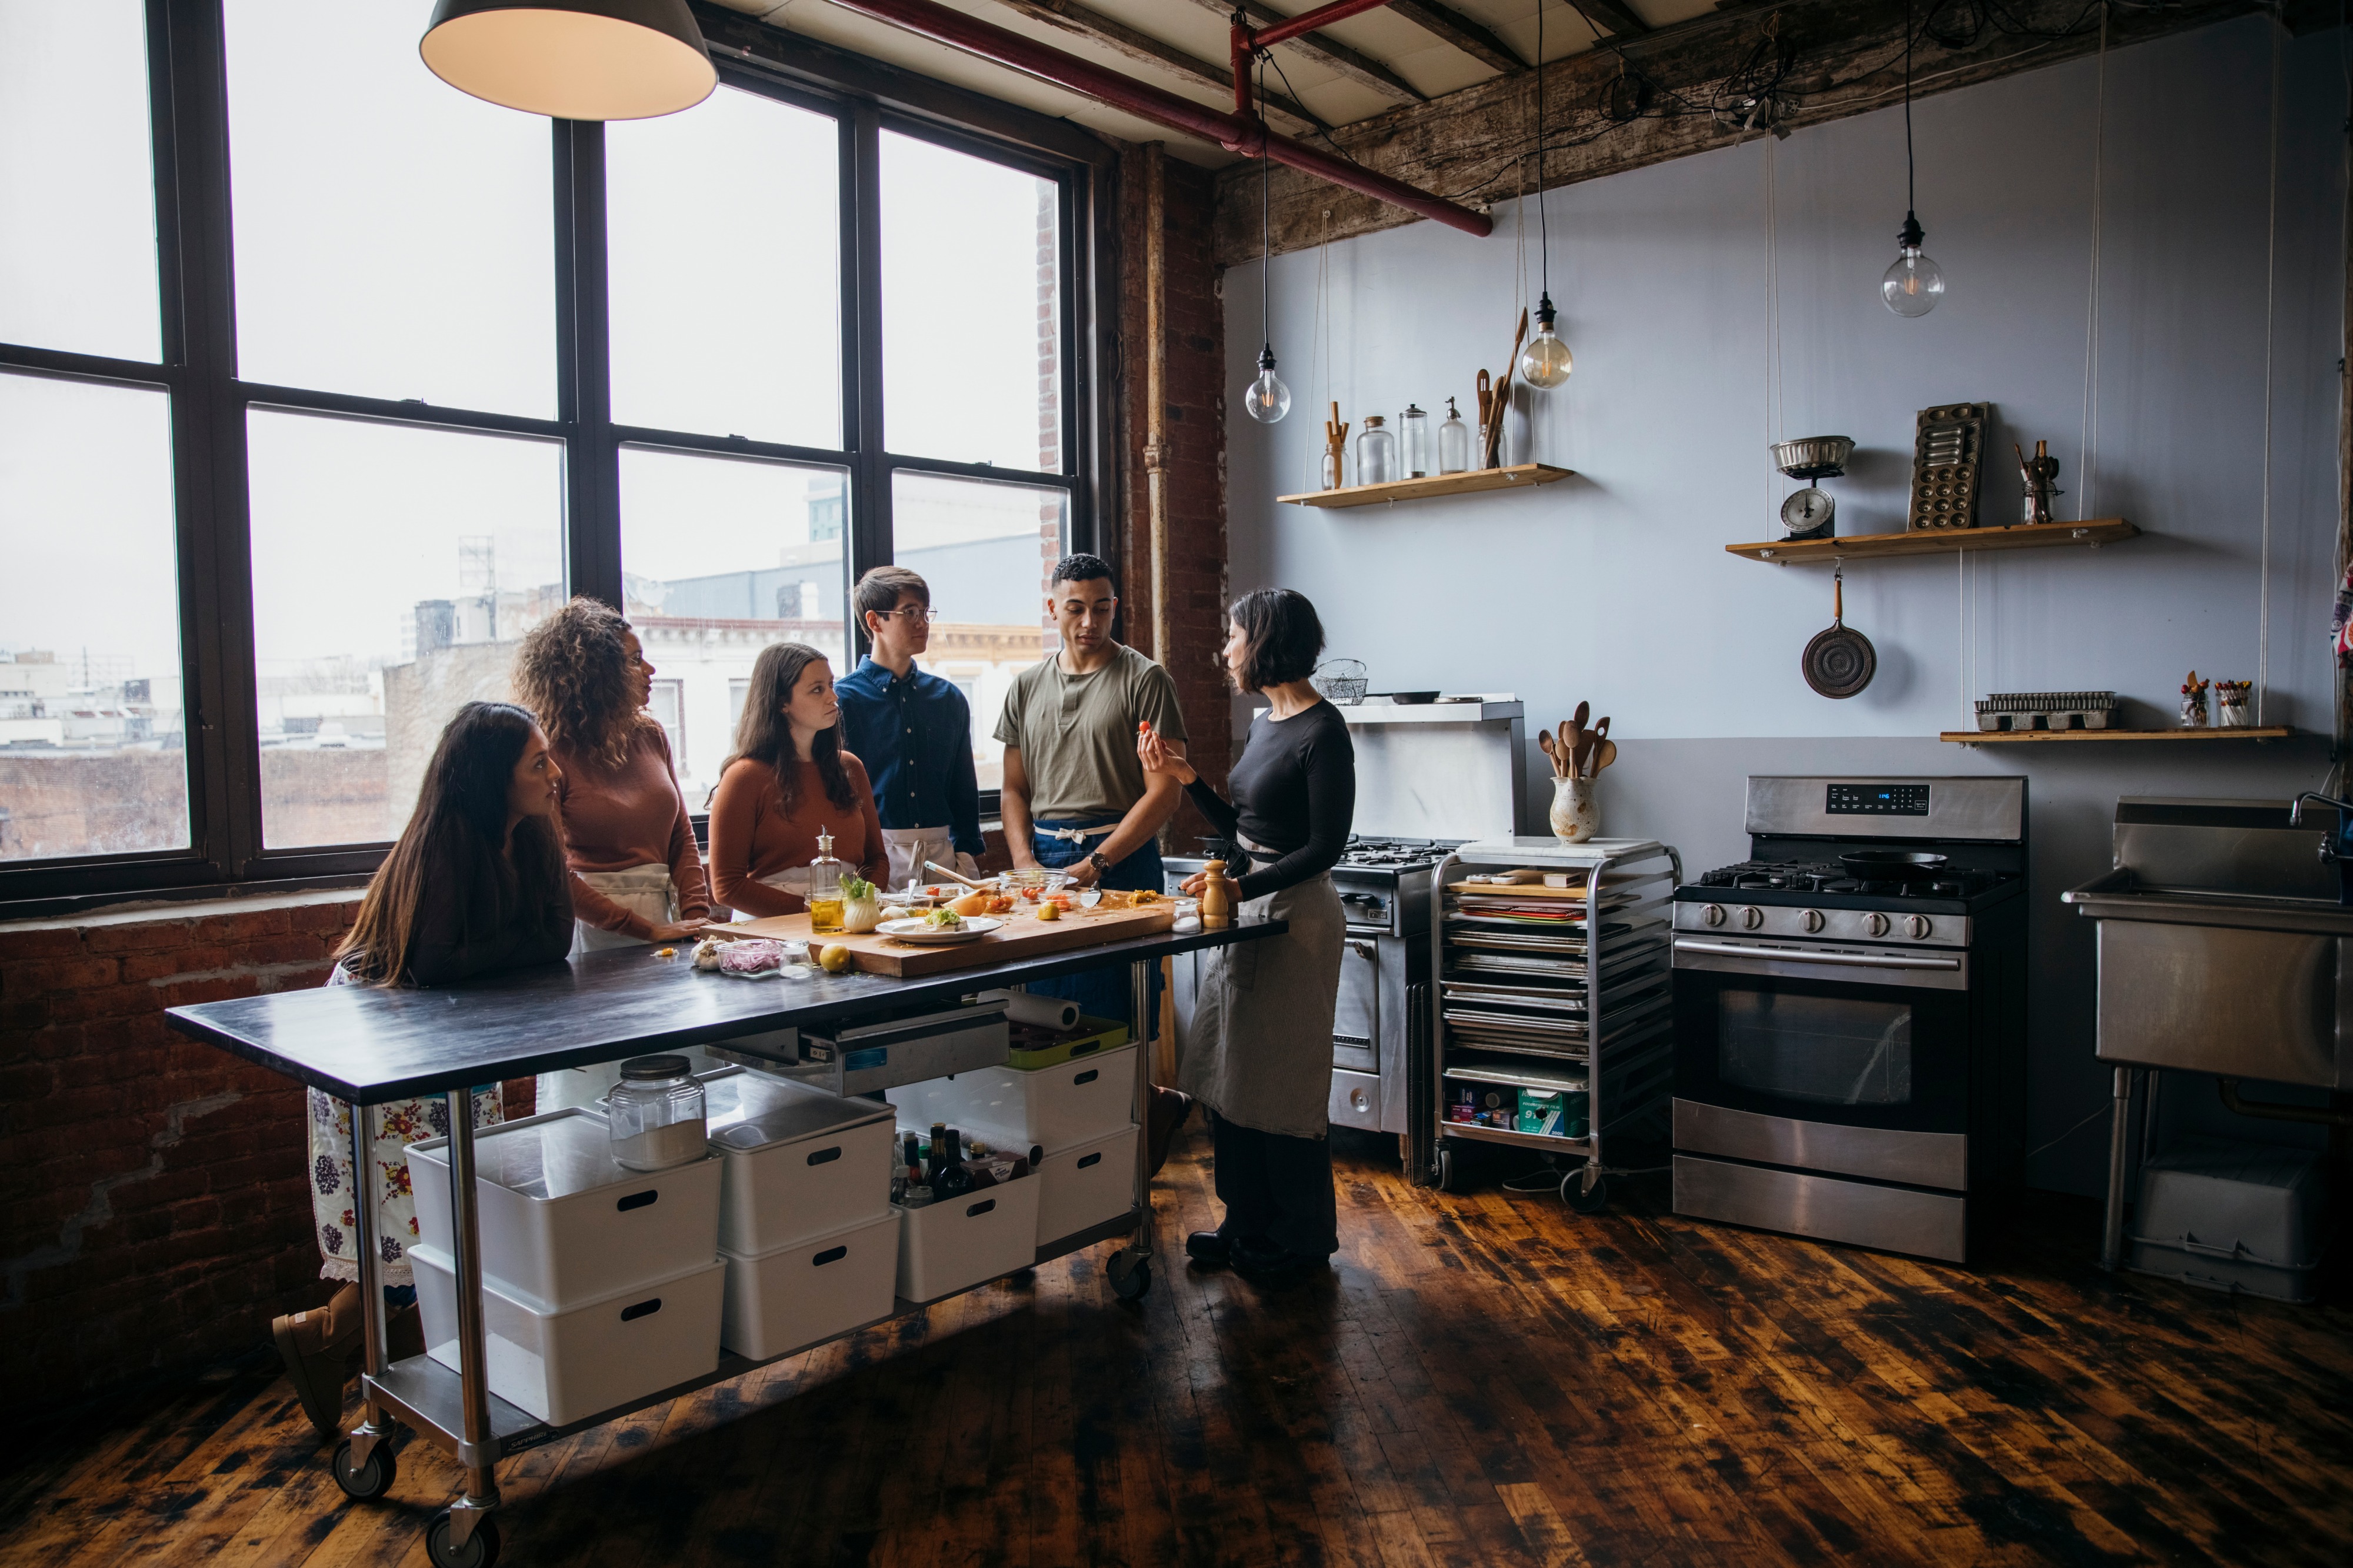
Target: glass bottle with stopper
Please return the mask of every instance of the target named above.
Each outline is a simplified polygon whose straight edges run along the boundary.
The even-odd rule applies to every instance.
[[[1438,435],[1438,471],[1440,475],[1466,472],[1470,466],[1470,429],[1456,407],[1456,400],[1450,396],[1447,419],[1440,425]]]
[[[808,906],[813,934],[837,933],[843,930],[845,900],[840,879],[851,868],[832,854],[833,836],[822,826],[818,837],[818,854],[808,866],[809,887]]]
[[[1356,480],[1359,486],[1391,483],[1399,478],[1396,436],[1387,428],[1384,416],[1369,415],[1364,418],[1364,427],[1356,437]]]

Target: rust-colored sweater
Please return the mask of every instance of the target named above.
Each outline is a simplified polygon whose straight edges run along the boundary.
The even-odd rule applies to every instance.
[[[831,833],[835,856],[866,879],[881,885],[888,878],[887,849],[866,771],[858,758],[845,751],[840,757],[854,791],[854,802],[846,810],[828,800],[815,763],[799,760],[798,808],[787,814],[774,768],[765,762],[741,758],[727,769],[714,793],[710,817],[710,869],[718,902],[757,918],[802,912],[807,906],[799,897],[764,884],[759,879],[807,865],[817,856],[819,829]]]
[[[668,866],[676,889],[681,921],[705,919],[710,913],[709,893],[691,821],[677,783],[666,735],[656,723],[640,725],[621,764],[615,769],[562,748],[550,748],[565,776],[558,790],[570,871],[607,872],[655,864]],[[620,906],[574,875],[568,880],[575,917],[600,929],[649,941],[654,924]]]

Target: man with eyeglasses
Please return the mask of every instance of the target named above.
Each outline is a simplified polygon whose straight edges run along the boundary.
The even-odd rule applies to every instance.
[[[933,612],[926,580],[902,566],[880,566],[864,573],[854,591],[854,604],[872,647],[869,657],[835,684],[844,747],[866,767],[887,845],[892,885],[924,879],[924,861],[936,860],[972,875],[983,847],[969,706],[963,693],[948,680],[916,668],[914,659],[927,649]]]

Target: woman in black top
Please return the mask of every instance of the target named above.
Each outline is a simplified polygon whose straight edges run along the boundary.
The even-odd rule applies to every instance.
[[[1289,590],[1260,590],[1234,604],[1225,660],[1234,688],[1265,695],[1271,709],[1254,721],[1243,753],[1229,771],[1230,803],[1200,780],[1187,763],[1147,733],[1138,743],[1146,768],[1177,778],[1209,821],[1236,846],[1240,900],[1248,913],[1288,921],[1285,936],[1204,952],[1194,1022],[1184,1045],[1179,1084],[1210,1109],[1217,1191],[1227,1210],[1219,1229],[1189,1236],[1187,1251],[1197,1260],[1275,1284],[1324,1265],[1338,1245],[1327,1119],[1332,1068],[1331,1038],[1346,920],[1329,875],[1347,839],[1356,798],[1353,749],[1345,721],[1308,681],[1324,640],[1310,601]],[[1197,876],[1183,889],[1198,895],[1204,879]]]
[[[340,947],[328,984],[438,986],[528,964],[561,962],[572,946],[574,921],[557,812],[561,772],[531,713],[512,704],[466,703],[446,727],[426,770],[412,819],[368,886],[353,931]],[[323,1256],[322,1277],[347,1281],[325,1308],[276,1319],[272,1332],[301,1405],[323,1436],[332,1436],[363,1333],[356,1239],[351,1106],[311,1089],[307,1100],[315,1237]],[[406,1247],[417,1233],[405,1152],[407,1143],[448,1132],[447,1099],[439,1096],[371,1106],[368,1146],[375,1166],[374,1224],[395,1357],[423,1352]],[[469,1100],[477,1128],[501,1121],[498,1085],[476,1089]]]

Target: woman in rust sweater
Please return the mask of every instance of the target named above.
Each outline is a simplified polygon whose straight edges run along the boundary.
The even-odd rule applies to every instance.
[[[881,882],[888,875],[887,849],[866,771],[857,756],[841,750],[832,669],[821,652],[806,645],[786,642],[765,647],[755,661],[734,745],[712,797],[710,820],[710,868],[718,902],[754,917],[799,913],[807,906],[809,862],[817,856],[819,832],[831,834],[833,854],[868,880]]]

